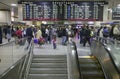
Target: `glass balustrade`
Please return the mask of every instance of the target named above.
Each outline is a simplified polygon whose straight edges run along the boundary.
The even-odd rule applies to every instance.
[[[28,43],[26,39],[27,38],[22,38],[24,39],[17,39],[14,41],[7,43],[3,45],[0,45],[0,75],[3,73],[14,64],[26,54],[27,54],[28,49],[27,51]]]

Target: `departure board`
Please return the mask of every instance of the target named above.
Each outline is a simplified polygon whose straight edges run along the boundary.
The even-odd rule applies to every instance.
[[[85,2],[77,1],[51,1],[45,2],[47,1],[43,2],[45,1],[40,1],[38,2],[22,2],[23,8],[23,20],[46,20],[50,21],[59,20],[57,21],[62,20],[69,20],[74,21],[78,20],[83,21],[102,21],[103,19],[103,11],[104,5],[107,3],[103,1],[89,1]]]
[[[120,7],[116,7],[112,9],[112,20],[120,20]]]

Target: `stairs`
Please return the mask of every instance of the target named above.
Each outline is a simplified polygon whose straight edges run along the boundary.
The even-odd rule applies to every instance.
[[[31,65],[29,74],[28,79],[68,79],[67,68],[67,60],[66,55],[35,55],[37,56],[33,56],[32,64]]]
[[[89,56],[85,57],[81,56],[79,58],[79,62],[81,71],[80,71],[83,78],[84,79],[105,79],[104,74],[102,71],[101,66],[100,67],[99,63],[96,58]]]

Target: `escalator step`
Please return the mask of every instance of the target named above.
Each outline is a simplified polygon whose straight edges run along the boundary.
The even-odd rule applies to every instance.
[[[67,68],[67,63],[32,63],[31,66],[31,68]]]
[[[31,62],[36,63],[66,63],[67,61],[67,59],[65,58],[33,58],[33,61]]]
[[[67,74],[29,74],[29,78],[27,79],[68,79]]]
[[[33,58],[32,63],[30,69],[29,76],[28,74],[28,79],[68,79],[68,77],[67,72],[68,74],[67,69],[67,60],[66,55],[34,55]]]
[[[104,76],[103,71],[102,73],[101,65],[100,67],[99,63],[95,57],[89,57],[91,56],[86,57],[88,56],[82,57],[83,56],[79,57],[79,63],[81,71],[80,71],[83,77],[83,79],[105,79]]]
[[[66,58],[66,55],[34,55],[33,58]]]
[[[67,68],[30,68],[30,74],[67,74]]]
[[[99,77],[93,76],[83,76],[83,79],[105,79],[104,76]]]
[[[98,65],[94,64],[80,64],[81,69],[99,69],[102,68]]]
[[[89,58],[81,58],[80,57],[79,62],[83,63],[87,63],[85,62],[90,63],[98,63],[98,61],[92,58],[93,59]]]
[[[82,71],[81,73],[84,75],[97,76],[103,76],[103,73],[99,71]]]

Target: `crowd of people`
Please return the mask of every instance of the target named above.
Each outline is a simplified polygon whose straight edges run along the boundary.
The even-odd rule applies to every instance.
[[[57,37],[61,37],[62,38],[61,43],[63,45],[67,45],[67,43],[71,41],[72,38],[78,38],[80,40],[80,44],[83,44],[83,46],[86,46],[87,41],[90,46],[91,44],[91,39],[97,36],[106,38],[110,37],[109,38],[120,40],[120,30],[118,25],[111,25],[111,27],[102,26],[98,28],[87,25],[84,25],[79,28],[74,27],[70,25],[66,27],[65,26],[61,27],[56,27],[58,28],[50,26],[48,27],[40,26],[42,27],[34,26],[18,27],[6,26],[2,28],[1,26],[0,29],[0,45],[2,42],[2,38],[5,37],[8,41],[8,43],[11,39],[11,37],[15,37],[19,39],[26,37],[27,37],[27,40],[30,45],[30,41],[34,38],[38,39],[43,38],[45,41],[45,43],[50,43],[50,44],[52,43],[53,44],[53,48],[56,49],[57,47],[56,43],[57,39]]]

